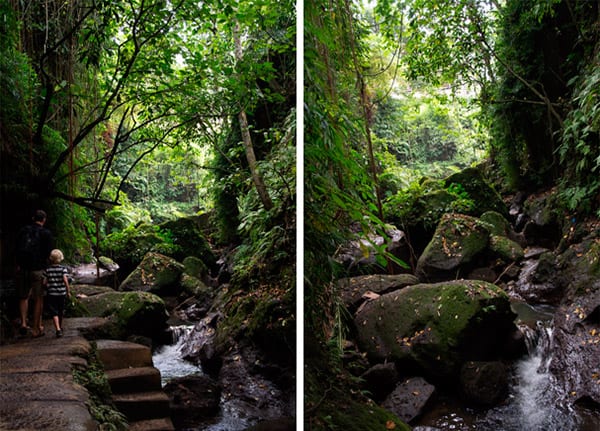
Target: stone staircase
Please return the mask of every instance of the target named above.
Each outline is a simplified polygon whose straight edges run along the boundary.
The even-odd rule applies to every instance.
[[[160,371],[153,366],[150,348],[136,343],[114,340],[97,340],[97,349],[100,360],[103,364],[113,395],[113,401],[117,409],[127,417],[130,425],[129,429],[135,431],[174,431],[175,429],[170,418],[170,402],[168,397],[162,389]]]

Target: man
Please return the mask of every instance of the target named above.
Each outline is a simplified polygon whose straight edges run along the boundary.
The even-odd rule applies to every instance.
[[[44,335],[42,320],[44,288],[43,283],[43,275],[48,263],[48,258],[53,246],[53,240],[51,232],[44,227],[47,217],[43,210],[37,210],[34,215],[32,225],[26,226],[19,232],[16,257],[17,261],[17,293],[19,297],[19,309],[21,321],[20,334],[25,336],[30,328],[34,337],[38,337]],[[31,328],[27,326],[29,299],[33,299],[33,319]]]

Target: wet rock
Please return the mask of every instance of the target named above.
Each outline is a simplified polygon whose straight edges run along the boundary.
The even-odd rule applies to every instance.
[[[278,419],[274,419],[260,422],[258,424],[246,429],[245,431],[292,431],[296,430],[296,421],[292,418],[282,418]]]
[[[418,280],[414,275],[408,274],[389,275],[379,274],[373,275],[366,275],[339,279],[337,284],[341,293],[342,300],[351,313],[357,310],[362,302],[368,299],[374,299],[372,294],[379,295],[403,288],[407,286],[417,284]]]
[[[500,362],[481,362],[469,361],[463,365],[460,375],[460,385],[462,393],[469,404],[488,407],[496,405],[506,398],[508,393],[509,377],[506,366]]]
[[[363,381],[362,387],[367,390],[373,395],[373,399],[378,400],[385,398],[396,386],[399,377],[398,372],[394,363],[386,363],[382,364],[377,364],[369,369],[360,376]]]
[[[187,427],[195,427],[197,424],[214,417],[219,413],[219,406],[221,394],[221,388],[219,384],[207,376],[201,375],[195,375],[171,379],[165,386],[164,390],[170,398],[171,415],[173,423],[177,429],[184,429]]]
[[[544,304],[557,304],[561,299],[564,292],[560,285],[557,281],[557,277],[545,275],[541,277],[542,271],[536,272],[541,260],[533,259],[522,261],[521,271],[517,280],[513,287],[513,291],[521,298],[531,303]],[[554,267],[551,272],[556,275],[558,270]]]
[[[554,316],[555,326],[553,340],[555,353],[550,369],[569,395],[572,402],[580,400],[589,400],[594,403],[600,404],[600,335],[600,232],[597,230],[589,235],[582,243],[573,245],[557,259],[561,269],[561,282],[566,285],[566,296]]]
[[[426,380],[420,377],[414,377],[400,383],[386,399],[381,405],[395,414],[404,422],[409,422],[415,419],[421,414],[432,397],[435,393],[435,387],[427,382]]]
[[[400,366],[419,370],[425,377],[443,380],[453,379],[458,375],[462,363],[468,360],[489,360],[501,357],[516,328],[513,322],[516,315],[511,311],[508,296],[499,287],[482,281],[464,280],[433,284],[421,284],[383,295],[367,303],[354,319],[359,345],[373,363],[388,361],[395,361]]]

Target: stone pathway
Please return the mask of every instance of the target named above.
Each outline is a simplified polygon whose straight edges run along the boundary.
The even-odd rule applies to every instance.
[[[104,319],[92,318],[71,318],[64,321],[64,337],[56,339],[51,321],[45,321],[46,335],[38,338],[29,337],[16,340],[12,343],[0,346],[0,430],[17,430],[21,431],[40,430],[83,431],[96,430],[98,425],[90,415],[86,403],[89,398],[88,392],[73,380],[72,369],[87,366],[85,356],[91,351],[91,345],[81,334],[104,324]]]

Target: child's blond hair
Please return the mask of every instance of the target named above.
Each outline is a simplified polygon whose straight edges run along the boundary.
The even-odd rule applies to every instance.
[[[58,249],[53,249],[50,253],[49,259],[52,264],[56,264],[61,262],[64,258],[62,251]]]

